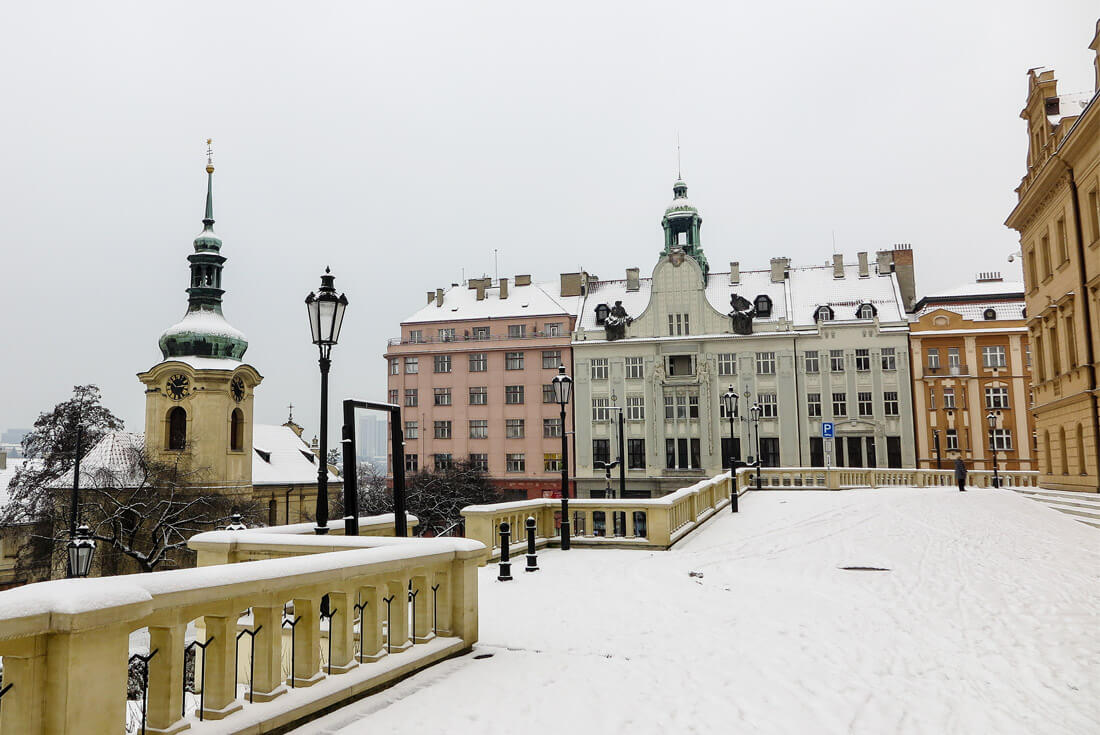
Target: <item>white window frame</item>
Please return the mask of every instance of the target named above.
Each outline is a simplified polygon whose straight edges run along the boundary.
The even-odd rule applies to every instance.
[[[756,352],[755,358],[756,360],[756,375],[776,375],[776,352]]]
[[[718,373],[721,376],[729,376],[736,375],[736,353],[719,353],[717,357]]]
[[[608,358],[592,358],[590,365],[590,374],[592,380],[607,380],[609,375],[609,363]]]

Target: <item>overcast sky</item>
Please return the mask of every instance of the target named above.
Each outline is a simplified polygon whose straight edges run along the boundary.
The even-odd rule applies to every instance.
[[[661,245],[660,220],[676,175],[676,139],[682,142],[682,171],[703,217],[703,249],[718,270],[731,260],[763,269],[771,256],[788,255],[796,265],[824,263],[836,247],[848,257],[908,241],[915,249],[918,295],[964,282],[983,269],[1021,276],[1006,260],[1017,240],[1003,225],[1024,170],[1026,70],[1041,65],[1056,68],[1061,92],[1091,90],[1095,0],[1035,1],[530,3],[512,1],[457,3],[19,3],[6,6],[0,40],[3,177],[0,181],[0,316],[5,320],[0,363],[0,428],[26,427],[80,383],[96,383],[130,430],[143,431],[143,388],[134,375],[160,361],[157,337],[186,311],[187,255],[202,223],[205,137],[216,140],[215,217],[226,257],[224,314],[251,340],[246,359],[266,377],[255,400],[258,422],[283,422],[290,401],[310,436],[317,430],[316,348],[310,343],[303,300],[328,264],[351,302],[333,367],[332,397],[385,398],[384,343],[431,289],[493,270],[493,249],[500,249],[500,276],[528,273],[547,280],[580,267],[607,279],[634,265],[650,273]]]

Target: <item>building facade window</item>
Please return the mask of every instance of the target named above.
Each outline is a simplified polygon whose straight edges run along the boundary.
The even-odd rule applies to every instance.
[[[959,450],[958,438],[958,434],[956,429],[946,429],[946,450]]]
[[[868,417],[873,416],[873,407],[872,392],[857,392],[857,403],[858,415],[862,417]]]
[[[985,404],[987,409],[1005,409],[1009,408],[1008,401],[1008,388],[1004,386],[990,386],[985,388]]]
[[[668,336],[679,336],[690,335],[689,314],[685,313],[678,313],[674,314],[668,314]]]
[[[807,393],[807,414],[811,417],[822,417],[821,398],[821,393]]]
[[[759,375],[775,375],[775,352],[756,352],[756,373]]]
[[[645,439],[627,439],[627,469],[645,469],[646,465],[645,454]]]
[[[626,420],[631,421],[642,421],[645,419],[644,402],[644,396],[626,396]]]
[[[505,403],[511,405],[518,405],[524,403],[524,385],[517,385],[515,386],[506,386],[505,393]]]
[[[562,423],[560,418],[543,418],[544,433],[543,434],[544,438],[560,438],[562,435]]]
[[[1000,345],[994,346],[982,346],[983,366],[987,368],[1001,368],[1006,367],[1006,351],[1004,346]]]
[[[608,358],[593,358],[591,361],[591,370],[590,372],[592,380],[607,380],[609,372],[608,363]]]
[[[844,372],[845,368],[844,361],[844,355],[842,350],[830,350],[830,371],[835,373]]]
[[[700,465],[700,440],[696,438],[667,438],[666,443],[666,469],[698,469]]]
[[[819,353],[816,351],[806,351],[804,354],[804,358],[805,372],[808,374],[817,374],[820,370]]]
[[[405,357],[405,374],[418,374],[418,357]]]
[[[487,372],[487,353],[481,352],[477,352],[469,354],[469,372]]]
[[[488,420],[469,420],[469,439],[488,439]]]
[[[561,472],[562,468],[562,457],[560,453],[544,453],[544,472]]]
[[[938,348],[928,348],[926,351],[928,368],[932,370],[936,370],[940,368],[940,357]]]
[[[929,410],[936,410],[936,401],[935,386],[929,386],[928,391],[928,396]]]
[[[487,405],[487,387],[482,386],[469,387],[469,405]]]
[[[592,398],[592,419],[594,422],[599,421],[610,421],[610,409],[609,411],[610,402],[609,398]]]
[[[404,454],[404,461],[406,473],[414,473],[418,471],[418,455],[414,453],[415,454]]]
[[[409,334],[409,342],[415,344],[419,344],[424,343],[423,330],[411,330]]]
[[[643,361],[642,357],[625,357],[626,379],[644,379]]]
[[[858,318],[863,319],[871,319],[875,316],[874,307],[870,304],[862,304],[858,310]]]
[[[870,371],[871,367],[870,349],[856,349],[855,356],[855,362],[856,370],[860,372],[865,372]]]
[[[404,424],[404,437],[407,439],[418,439],[418,421],[406,421]]]
[[[398,358],[390,358],[388,362],[389,362],[389,375],[400,375],[400,364]]]
[[[521,453],[508,453],[506,456],[506,472],[525,472],[525,454]]]
[[[557,402],[553,384],[543,384],[542,388],[543,398],[543,403],[548,404]]]
[[[488,455],[485,453],[471,453],[468,457],[473,468],[484,472],[487,472],[489,468],[488,463]]]
[[[388,402],[391,404],[396,404],[398,401],[399,393],[398,389],[390,389],[388,392]]]
[[[610,463],[610,440],[606,439],[594,439],[592,443],[592,453],[593,463],[599,462]]]
[[[557,369],[562,363],[562,356],[560,350],[555,350],[551,351],[542,351],[542,365],[543,369]]]
[[[1012,446],[1011,429],[993,429],[989,430],[990,438],[990,445],[993,451],[1012,451]],[[1064,442],[1063,444],[1063,451],[1065,451]]]
[[[452,439],[452,422],[448,420],[443,421],[434,421],[434,438],[439,439]]]
[[[414,407],[418,406],[418,393],[417,389],[405,389],[405,407]]]
[[[846,392],[834,392],[832,395],[832,412],[834,416],[839,417],[847,416]]]
[[[949,369],[953,369],[953,372],[957,373],[961,367],[961,357],[959,347],[949,347],[947,353]]]
[[[511,418],[506,420],[506,438],[511,439],[515,439],[524,438],[525,434],[525,419],[520,419]]]
[[[778,418],[778,409],[777,394],[765,392],[758,394],[760,409],[760,418]]]
[[[434,355],[434,373],[451,373],[452,361],[450,355]]]
[[[453,468],[453,458],[451,453],[437,453],[433,455],[435,468],[437,470],[447,470]]]
[[[435,406],[448,406],[452,405],[451,388],[434,388],[433,390]]]
[[[944,409],[955,410],[956,408],[955,389],[946,387],[943,390],[943,399]]]
[[[833,312],[831,308],[827,306],[821,306],[816,311],[815,316],[815,320],[819,322],[829,321],[833,320]]]
[[[896,349],[892,347],[888,348],[882,348],[881,355],[881,368],[885,371],[892,371],[896,370]]]
[[[558,322],[545,324],[545,334],[549,337],[554,337],[561,336],[562,332],[562,323]]]
[[[438,331],[438,338],[440,342],[451,342],[455,341],[455,328],[440,328]]]
[[[524,369],[524,352],[507,352],[505,363],[506,370],[520,370]]]
[[[520,324],[518,325],[508,325],[508,337],[513,339],[518,338],[526,338],[526,325]]]
[[[733,353],[718,353],[718,374],[721,376],[730,376],[736,374],[736,355]]]
[[[476,341],[481,341],[490,339],[490,327],[486,326],[475,326],[472,330],[472,339]]]

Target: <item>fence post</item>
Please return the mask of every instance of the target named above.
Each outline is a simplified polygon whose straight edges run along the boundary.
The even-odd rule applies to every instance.
[[[502,522],[499,527],[500,541],[500,555],[499,564],[498,581],[511,581],[513,578],[511,574],[510,551],[510,528],[508,522]]]
[[[536,552],[536,519],[530,515],[525,522],[527,535],[527,551],[525,572],[533,572],[538,571],[537,557]]]

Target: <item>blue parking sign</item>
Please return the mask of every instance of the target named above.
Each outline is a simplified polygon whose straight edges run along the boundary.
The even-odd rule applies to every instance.
[[[823,438],[834,438],[834,423],[830,422],[822,422],[821,427],[821,434]]]

